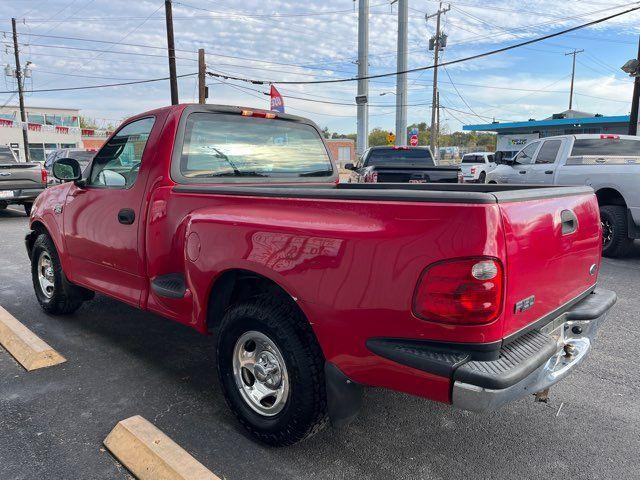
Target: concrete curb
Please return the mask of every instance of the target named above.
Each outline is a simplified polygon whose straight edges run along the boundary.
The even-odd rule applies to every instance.
[[[119,422],[105,439],[104,444],[111,453],[132,473],[140,480],[221,480],[156,427],[141,416],[134,416]]]
[[[0,344],[28,371],[51,366],[66,362],[66,359],[16,319],[4,308],[0,307]]]

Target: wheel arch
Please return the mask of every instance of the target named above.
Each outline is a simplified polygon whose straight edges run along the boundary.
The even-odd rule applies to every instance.
[[[599,206],[608,205],[616,205],[626,207],[627,205],[626,201],[622,195],[617,189],[610,187],[604,187],[599,189],[595,192],[598,202]]]
[[[215,330],[219,324],[226,310],[230,306],[260,294],[269,293],[295,306],[300,312],[310,327],[309,317],[300,305],[296,296],[290,292],[277,281],[262,274],[248,269],[240,268],[232,268],[220,273],[212,282],[207,299],[206,328],[209,331]]]

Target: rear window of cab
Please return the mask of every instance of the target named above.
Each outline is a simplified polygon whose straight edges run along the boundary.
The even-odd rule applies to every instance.
[[[172,169],[180,182],[187,183],[217,183],[227,180],[243,180],[251,182],[264,179],[277,179],[286,180],[317,177],[331,177],[334,173],[330,157],[318,131],[312,125],[288,120],[245,116],[241,115],[200,112],[188,114],[184,128],[184,136],[178,162],[178,168]]]

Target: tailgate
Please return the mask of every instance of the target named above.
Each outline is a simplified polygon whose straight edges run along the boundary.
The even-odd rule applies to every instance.
[[[597,200],[593,192],[575,195],[545,198],[535,200],[500,203],[500,209],[505,231],[506,249],[506,282],[504,332],[505,337],[550,314],[588,290],[596,283],[601,254],[601,232]]]
[[[24,163],[20,164],[0,164],[0,190],[8,190],[29,189],[38,188],[43,186],[42,182],[41,165],[36,163]]]
[[[457,176],[458,168],[446,167],[441,167],[407,168],[391,166],[388,167],[376,166],[374,168],[377,175],[377,181],[381,183],[399,183],[416,182],[425,183],[445,181],[457,182]]]

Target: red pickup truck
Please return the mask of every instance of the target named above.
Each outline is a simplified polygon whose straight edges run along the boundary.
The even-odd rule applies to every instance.
[[[103,146],[82,178],[76,160],[58,159],[52,173],[66,183],[47,189],[34,203],[26,245],[32,264],[33,283],[40,306],[50,314],[70,314],[97,292],[185,324],[205,334],[214,332],[217,344],[217,369],[225,398],[239,420],[255,438],[272,445],[292,444],[314,433],[328,421],[344,425],[358,412],[363,386],[385,387],[475,411],[492,410],[505,403],[546,389],[567,375],[589,352],[596,329],[616,299],[615,293],[596,288],[602,244],[597,201],[590,187],[540,187],[515,185],[397,184],[342,184],[316,125],[305,119],[275,112],[209,105],[178,105],[154,110],[128,119]]]

